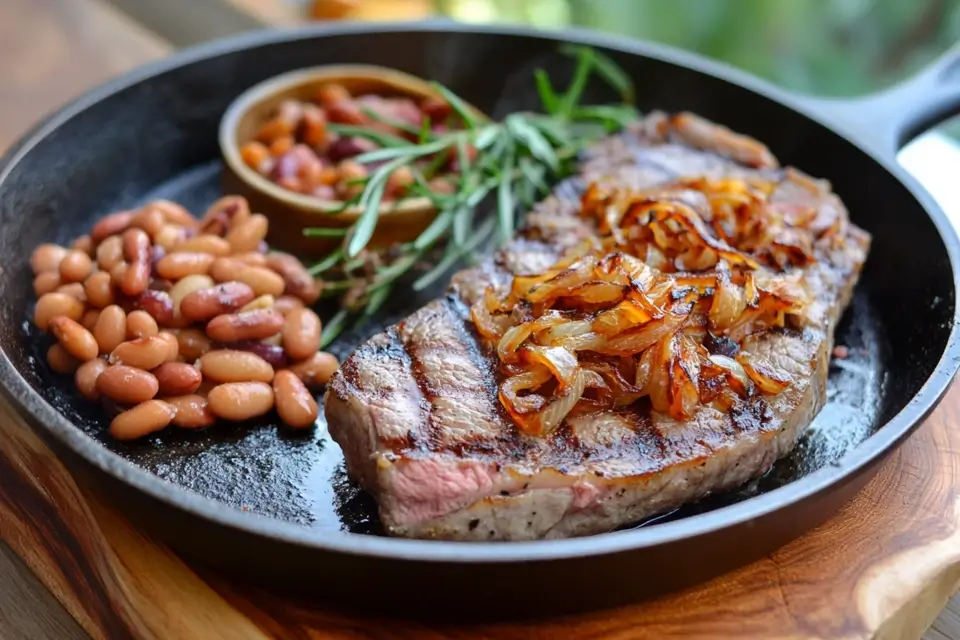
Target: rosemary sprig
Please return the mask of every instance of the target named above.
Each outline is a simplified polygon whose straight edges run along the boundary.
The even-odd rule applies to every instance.
[[[426,288],[493,237],[498,245],[508,241],[516,231],[518,213],[549,193],[549,184],[570,174],[577,154],[586,146],[626,125],[639,116],[633,105],[634,93],[629,77],[611,59],[587,47],[564,47],[562,51],[575,57],[575,67],[569,87],[562,93],[557,93],[547,73],[539,69],[534,73],[543,113],[523,112],[510,114],[498,123],[479,118],[462,99],[444,86],[434,83],[435,90],[447,101],[462,127],[441,133],[433,131],[427,121],[420,128],[395,127],[414,136],[413,140],[363,127],[330,124],[336,133],[370,139],[380,148],[354,157],[355,161],[372,167],[360,194],[336,210],[356,205],[362,211],[352,226],[342,229],[312,228],[303,230],[306,236],[343,237],[342,245],[309,269],[313,275],[323,275],[331,292],[343,292],[340,311],[324,326],[322,346],[329,345],[348,324],[349,317],[359,315],[361,322],[377,313],[402,277],[427,259],[442,242],[446,244],[440,259],[413,283],[414,291]],[[383,208],[387,182],[394,170],[407,166],[415,176],[406,198],[427,198],[436,210],[436,218],[415,240],[375,254],[368,247]],[[596,76],[620,94],[619,105],[581,105],[582,97],[592,76]],[[476,208],[489,197],[496,202],[497,215],[480,216]],[[452,188],[440,192],[431,187],[431,179],[441,176]],[[441,173],[452,159],[456,159],[456,171]]]

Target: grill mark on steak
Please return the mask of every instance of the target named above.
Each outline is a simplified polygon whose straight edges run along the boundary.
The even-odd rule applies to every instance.
[[[690,420],[679,422],[651,411],[647,398],[617,411],[571,417],[546,439],[525,436],[518,431],[497,399],[496,354],[480,341],[470,319],[468,305],[482,295],[487,285],[507,286],[512,275],[546,268],[579,239],[594,232],[588,222],[576,215],[581,190],[594,179],[643,189],[682,175],[779,179],[791,170],[745,167],[718,154],[681,145],[665,117],[655,113],[627,132],[604,141],[586,152],[579,175],[562,183],[553,194],[528,214],[518,238],[478,267],[454,274],[449,294],[421,308],[404,321],[360,346],[331,381],[324,403],[331,434],[344,449],[348,470],[379,502],[382,520],[390,534],[428,538],[513,539],[567,537],[605,531],[647,518],[708,494],[737,486],[764,473],[795,445],[798,435],[824,403],[827,365],[833,327],[846,305],[869,246],[869,235],[851,225],[846,246],[816,245],[819,262],[805,273],[817,296],[808,311],[803,331],[770,332],[750,348],[793,376],[795,382],[777,396],[740,401],[727,414],[705,405]],[[846,213],[839,199],[785,181],[772,198],[788,206],[816,206],[818,223],[825,225]]]

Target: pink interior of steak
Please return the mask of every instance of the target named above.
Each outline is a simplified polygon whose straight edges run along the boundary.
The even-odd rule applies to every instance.
[[[780,395],[747,399],[725,413],[705,405],[690,419],[681,422],[638,405],[570,418],[545,437],[524,436],[498,400],[497,356],[477,334],[467,310],[491,286],[507,287],[515,274],[539,273],[551,265],[579,239],[596,234],[593,222],[577,215],[580,197],[565,185],[530,213],[518,238],[479,267],[455,274],[449,293],[362,345],[342,366],[327,392],[326,411],[332,437],[344,448],[349,473],[378,499],[381,517],[391,534],[468,539],[518,539],[580,535],[609,529],[741,483],[761,473],[792,448],[798,434],[822,406],[832,330],[846,304],[867,253],[869,236],[849,223],[841,201],[825,185],[778,166],[771,153],[759,143],[692,116],[668,117],[654,113],[626,132],[592,147],[580,169],[580,184],[595,182],[645,189],[685,177],[758,177],[779,183],[771,198],[797,207],[814,207],[823,224],[844,223],[843,242],[816,246],[817,261],[802,273],[815,298],[805,311],[804,331],[766,335],[757,345],[795,380]]]

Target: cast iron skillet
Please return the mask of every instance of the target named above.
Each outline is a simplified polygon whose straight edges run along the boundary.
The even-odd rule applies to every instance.
[[[960,360],[955,327],[960,244],[942,211],[895,163],[895,152],[905,141],[960,108],[960,52],[956,51],[911,81],[884,94],[849,103],[802,99],[721,65],[666,48],[578,31],[549,34],[522,29],[426,23],[417,25],[340,24],[245,35],[183,52],[90,92],[34,129],[0,161],[0,348],[0,381],[8,398],[84,482],[141,526],[187,555],[244,578],[372,608],[463,616],[541,614],[614,604],[675,589],[755,559],[825,520],[866,482],[881,461],[927,416],[947,388]],[[48,373],[42,359],[48,338],[30,331],[31,293],[28,255],[42,241],[67,241],[88,229],[96,217],[156,196],[171,197],[199,211],[218,195],[217,123],[229,101],[254,83],[295,68],[335,62],[381,63],[442,82],[494,117],[537,105],[531,69],[541,65],[553,74],[569,73],[568,60],[556,52],[561,40],[603,47],[637,80],[641,109],[691,110],[765,141],[782,161],[831,181],[859,224],[874,234],[874,245],[856,298],[837,339],[852,348],[854,358],[833,366],[830,402],[796,453],[754,486],[683,509],[663,520],[620,532],[572,540],[525,543],[455,543],[393,539],[378,535],[374,505],[345,478],[337,449],[320,427],[313,435],[293,435],[269,425],[217,429],[205,434],[168,434],[128,446],[109,441],[101,415],[73,394],[71,382]],[[344,356],[360,339],[425,302],[410,296],[361,334],[344,337],[336,347]]]

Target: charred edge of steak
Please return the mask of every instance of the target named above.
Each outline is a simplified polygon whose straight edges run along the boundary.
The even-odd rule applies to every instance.
[[[510,540],[567,537],[602,532],[667,511],[712,493],[732,488],[762,474],[793,448],[799,435],[823,406],[833,330],[850,298],[869,248],[870,236],[850,224],[845,248],[824,250],[806,274],[817,295],[811,315],[818,320],[802,332],[771,332],[759,342],[794,376],[795,382],[778,396],[749,399],[725,415],[706,406],[691,420],[681,423],[637,409],[571,418],[546,440],[521,436],[498,403],[494,354],[479,341],[465,308],[489,283],[508,282],[512,272],[549,264],[591,229],[575,214],[581,189],[591,180],[601,179],[630,186],[670,181],[682,175],[783,177],[782,169],[760,163],[756,169],[731,162],[729,149],[705,152],[701,128],[695,149],[674,132],[663,114],[653,114],[622,134],[603,141],[584,154],[580,175],[567,181],[530,213],[516,240],[478,267],[454,275],[449,293],[362,345],[343,365],[331,383],[324,401],[331,434],[344,450],[348,472],[378,499],[382,519],[391,535],[470,540]],[[831,193],[817,204],[846,216],[839,199]]]

